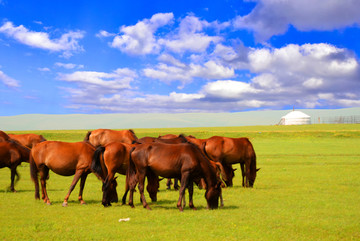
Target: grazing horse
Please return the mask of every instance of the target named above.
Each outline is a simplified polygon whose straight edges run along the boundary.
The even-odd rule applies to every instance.
[[[177,178],[181,179],[181,186],[177,206],[180,211],[183,211],[182,200],[185,193],[185,188],[188,188],[189,194],[189,204],[190,208],[195,209],[192,198],[193,194],[193,182],[199,182],[200,178],[204,178],[206,183],[206,189],[205,198],[210,209],[218,208],[218,203],[221,190],[220,183],[217,178],[216,171],[207,158],[203,154],[198,147],[190,143],[174,144],[153,143],[149,144],[139,144],[130,152],[130,160],[128,174],[128,179],[130,190],[129,205],[133,208],[133,195],[137,183],[139,183],[138,187],[140,192],[142,204],[144,208],[150,209],[145,199],[144,192],[144,186],[145,176],[149,173],[156,176],[161,176],[167,178]]]
[[[0,142],[8,141],[10,138],[6,133],[0,130]]]
[[[46,140],[42,135],[32,134],[9,134],[9,136],[10,138],[15,140],[22,144],[22,145],[26,146],[31,149],[34,145],[41,142],[46,141]]]
[[[253,187],[258,169],[256,167],[256,155],[253,146],[248,138],[231,138],[218,136],[214,136],[208,139],[204,139],[186,138],[191,142],[198,145],[204,143],[205,143],[205,151],[209,158],[215,161],[219,161],[223,165],[226,177],[226,180],[224,180],[227,186],[232,186],[233,184],[232,180],[234,176],[234,169],[232,169],[232,164],[240,163],[242,174],[242,186],[247,187]]]
[[[117,142],[113,142],[103,146],[105,147],[101,146],[96,149],[93,157],[92,166],[92,170],[99,175],[102,173],[102,175],[106,176],[105,181],[103,185],[103,196],[102,203],[105,207],[107,206],[111,206],[111,189],[116,189],[113,182],[116,178],[114,174],[119,173],[125,176],[128,169],[130,154],[131,149],[137,144],[131,144],[133,145]],[[149,180],[149,176],[148,179],[149,185],[146,187],[153,202],[157,200],[157,193],[159,185],[158,177],[153,177],[156,179]],[[128,183],[126,183],[125,192],[122,199],[122,203],[125,204],[126,200],[126,196],[129,189]]]
[[[109,143],[117,141],[117,142],[121,142],[129,144],[131,144],[138,139],[135,134],[133,130],[121,130],[119,131],[107,129],[96,129],[98,130],[90,131],[88,132],[84,140],[85,141],[90,142],[93,146],[97,147],[100,146],[104,146]]]
[[[81,204],[85,204],[82,195],[86,179],[88,174],[91,173],[91,166],[92,158],[95,148],[87,142],[81,142],[71,143],[56,141],[45,141],[34,146],[31,151],[30,158],[30,165],[31,177],[35,185],[35,199],[40,199],[39,192],[38,173],[40,174],[40,178],[42,191],[42,198],[46,204],[51,204],[46,189],[46,181],[49,177],[49,169],[59,175],[66,176],[70,176],[74,175],[74,177],[67,194],[62,205],[67,207],[69,197],[76,185],[79,179],[81,179],[80,184],[80,190],[78,199]],[[97,175],[98,178],[104,180],[104,176]]]
[[[15,176],[19,179],[19,175],[16,170],[17,166],[21,164],[23,162],[29,162],[29,159],[30,149],[22,145],[15,141],[11,140],[8,141],[0,142],[0,168],[7,167],[11,169],[11,181],[10,190],[13,192],[17,192],[14,188],[15,180]]]

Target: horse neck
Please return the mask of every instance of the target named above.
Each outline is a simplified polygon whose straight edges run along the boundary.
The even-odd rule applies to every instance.
[[[21,154],[22,158],[26,160],[23,160],[28,162],[29,161],[30,151],[31,151],[30,148],[29,148],[18,143],[16,143],[14,144],[18,147],[17,148]]]
[[[205,181],[207,185],[207,189],[210,187],[215,186],[217,182],[216,171],[217,170],[214,170],[209,162],[208,162],[204,157],[202,162],[201,160],[201,164],[200,164],[203,170],[204,176]]]

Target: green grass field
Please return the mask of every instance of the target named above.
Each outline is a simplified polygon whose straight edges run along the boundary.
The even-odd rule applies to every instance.
[[[194,203],[198,210],[194,211],[187,208],[181,213],[176,207],[179,192],[166,190],[165,180],[161,182],[157,203],[150,203],[151,211],[144,209],[139,201],[139,193],[134,193],[135,209],[131,208],[127,205],[116,204],[106,209],[101,204],[102,193],[101,189],[102,183],[91,173],[87,180],[84,193],[84,200],[89,204],[81,206],[76,199],[80,187],[76,187],[69,200],[69,206],[65,208],[61,206],[73,177],[64,177],[51,173],[48,183],[48,193],[53,205],[49,206],[34,199],[34,187],[29,174],[29,164],[23,163],[18,169],[22,179],[16,184],[17,194],[6,191],[11,181],[9,168],[0,169],[0,240],[7,240],[360,240],[360,125],[309,125],[307,126],[262,126],[240,127],[164,129],[134,129],[138,137],[163,135],[169,133],[177,134],[181,133],[194,135],[199,138],[205,138],[215,135],[234,137],[249,137],[253,144],[257,155],[257,164],[260,169],[253,189],[245,189],[241,187],[241,173],[238,165],[233,187],[223,189],[224,207],[217,210],[207,210],[204,190],[194,189]],[[84,137],[87,130],[73,130],[69,131],[35,131],[31,133],[43,134],[48,140],[81,141]],[[119,196],[123,195],[125,177],[120,175],[118,190]],[[130,218],[129,222],[118,222],[122,218]],[[12,133],[29,133],[24,131]]]

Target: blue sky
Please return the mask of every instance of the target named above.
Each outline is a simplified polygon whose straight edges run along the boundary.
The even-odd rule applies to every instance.
[[[0,0],[0,116],[35,113],[50,114],[97,113],[160,113],[209,112],[232,112],[252,110],[273,110],[297,108],[340,108],[360,106],[360,6],[357,0],[267,0],[167,1],[23,1]]]

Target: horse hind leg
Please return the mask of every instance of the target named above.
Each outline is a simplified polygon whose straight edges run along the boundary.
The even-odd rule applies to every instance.
[[[138,187],[140,194],[140,200],[142,203],[144,208],[149,209],[147,210],[151,210],[151,209],[145,199],[144,190],[145,175],[139,175],[139,180],[138,178],[139,182]]]
[[[182,212],[183,211],[183,207],[182,204],[183,198],[185,194],[185,190],[188,184],[189,180],[189,175],[191,174],[187,173],[183,173],[181,179],[181,186],[179,190],[179,198],[177,204],[178,209]]]
[[[51,203],[48,196],[46,189],[46,180],[48,179],[49,175],[49,169],[46,167],[42,167],[40,171],[40,178],[42,193],[42,198],[46,204],[51,205]]]

